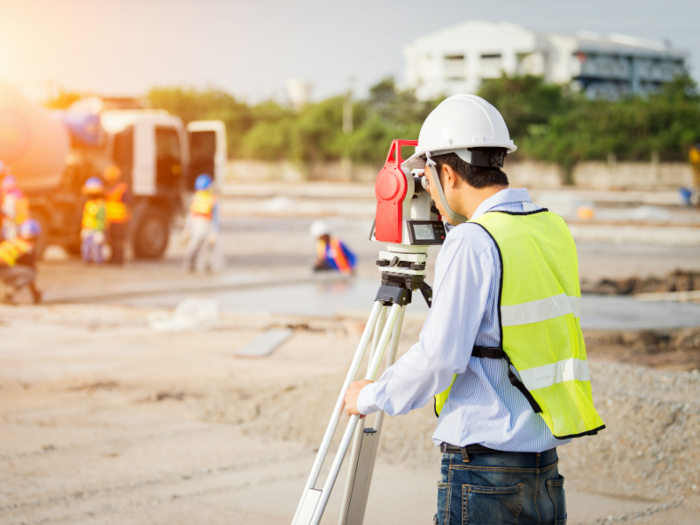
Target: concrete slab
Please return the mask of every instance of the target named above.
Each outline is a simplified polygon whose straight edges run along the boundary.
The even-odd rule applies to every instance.
[[[292,329],[269,329],[264,331],[252,341],[235,353],[235,356],[241,358],[261,358],[269,355],[294,334]]]

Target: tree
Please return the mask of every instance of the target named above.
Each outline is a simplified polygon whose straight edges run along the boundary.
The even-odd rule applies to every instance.
[[[208,119],[221,120],[226,124],[229,157],[239,157],[243,136],[252,128],[254,122],[251,109],[246,103],[238,101],[230,94],[220,89],[214,88],[199,90],[195,88],[177,87],[155,87],[150,90],[147,97],[151,106],[155,108],[164,109],[173,114],[178,116],[186,123],[195,120],[204,120]]]

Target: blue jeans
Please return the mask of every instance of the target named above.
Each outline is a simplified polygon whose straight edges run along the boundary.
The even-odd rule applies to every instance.
[[[461,454],[442,454],[441,478],[438,484],[438,511],[434,522],[440,525],[501,525],[510,524],[565,525],[567,517],[563,484],[565,479],[558,474],[558,457],[555,449],[540,454],[530,453],[487,453],[469,454],[469,461],[465,462]]]
[[[81,250],[82,258],[85,263],[93,262],[100,265],[103,261],[102,254],[102,245],[95,242],[93,235],[89,235],[82,239]]]

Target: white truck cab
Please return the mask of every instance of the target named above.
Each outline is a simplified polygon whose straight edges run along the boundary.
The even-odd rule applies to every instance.
[[[134,198],[132,205],[133,217],[131,228],[131,240],[134,253],[139,258],[158,258],[167,248],[171,219],[186,209],[189,192],[193,191],[195,178],[202,173],[210,174],[218,188],[223,183],[227,153],[225,125],[220,121],[194,121],[185,126],[180,119],[163,110],[116,109],[102,111],[99,116],[106,135],[108,157],[121,168],[124,179],[129,185]]]

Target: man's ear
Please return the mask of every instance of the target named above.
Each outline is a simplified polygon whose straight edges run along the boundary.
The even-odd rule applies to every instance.
[[[459,176],[453,169],[450,165],[444,164],[442,167],[442,171],[444,178],[444,182],[445,190],[450,189],[456,189],[459,181],[457,180]]]

